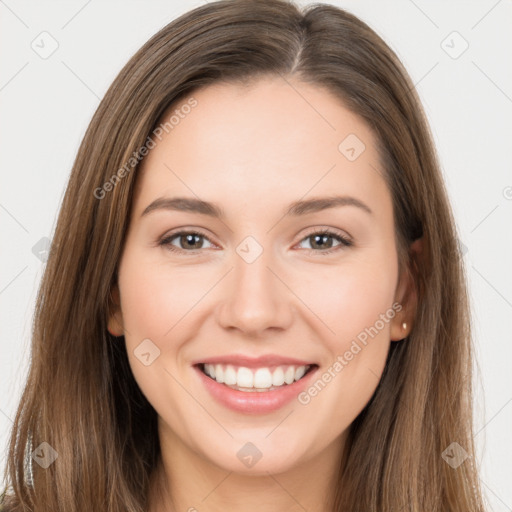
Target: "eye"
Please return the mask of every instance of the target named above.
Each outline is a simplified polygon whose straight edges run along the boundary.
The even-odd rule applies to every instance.
[[[316,229],[299,242],[310,241],[310,248],[305,248],[311,253],[318,253],[326,255],[341,249],[345,247],[349,247],[353,245],[352,241],[341,233],[326,229]],[[180,231],[163,237],[157,244],[161,246],[165,246],[170,251],[182,253],[186,252],[193,253],[205,248],[201,246],[206,239],[211,245],[211,241],[203,233],[196,231]],[[338,245],[333,245],[333,239],[337,241]],[[178,241],[178,246],[172,242]]]
[[[169,251],[184,252],[194,252],[203,248],[201,239],[210,241],[206,236],[199,232],[195,231],[181,231],[176,233],[166,236],[159,241],[159,246],[165,246]],[[180,248],[173,244],[173,243],[176,240],[180,246]]]
[[[313,253],[319,253],[322,255],[330,254],[345,247],[349,247],[353,245],[352,241],[341,233],[326,229],[318,229],[308,234],[308,235],[300,241],[311,241],[308,252]],[[333,247],[332,239],[338,240],[339,244]]]

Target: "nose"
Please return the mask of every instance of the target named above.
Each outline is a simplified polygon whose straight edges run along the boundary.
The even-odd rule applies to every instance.
[[[238,254],[234,255],[234,267],[227,277],[225,285],[223,289],[221,302],[217,310],[217,321],[225,330],[237,330],[251,337],[264,337],[266,331],[286,330],[291,325],[294,310],[293,295],[281,276],[277,266],[270,256],[270,251],[264,251],[255,261],[249,262]]]

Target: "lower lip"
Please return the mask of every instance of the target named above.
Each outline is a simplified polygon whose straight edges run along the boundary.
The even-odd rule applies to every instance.
[[[250,392],[238,391],[216,381],[205,374],[198,366],[194,366],[206,388],[214,398],[221,404],[235,411],[247,414],[263,414],[272,412],[278,410],[298,396],[309,383],[313,375],[319,369],[316,367],[299,380],[289,385],[285,385],[280,388],[269,391],[258,391]]]

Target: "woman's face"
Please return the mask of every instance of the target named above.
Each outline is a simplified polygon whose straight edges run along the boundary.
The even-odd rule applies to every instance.
[[[220,83],[201,89],[166,113],[163,123],[178,109],[172,121],[145,158],[138,179],[130,224],[121,260],[115,297],[120,300],[120,309],[110,317],[110,330],[124,333],[129,360],[136,381],[158,415],[162,448],[187,453],[229,471],[259,474],[283,472],[330,453],[338,457],[350,424],[368,403],[383,372],[390,342],[405,337],[399,303],[405,289],[399,281],[391,196],[383,178],[374,137],[362,120],[347,110],[339,100],[320,87],[280,78],[265,78],[248,87]]]

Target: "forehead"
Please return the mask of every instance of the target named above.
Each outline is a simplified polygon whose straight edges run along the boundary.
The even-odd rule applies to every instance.
[[[271,202],[283,202],[289,195],[290,202],[306,195],[315,196],[333,192],[366,195],[368,200],[387,194],[374,135],[363,120],[344,106],[342,101],[324,88],[287,78],[273,77],[260,79],[245,85],[226,83],[216,83],[200,89],[168,108],[160,121],[162,127],[172,117],[174,123],[168,123],[156,145],[143,160],[138,179],[136,197],[139,203],[167,194],[194,195],[223,202],[247,202],[256,199],[261,206],[265,197]],[[136,208],[142,211],[144,204],[137,204]],[[194,103],[194,108],[183,107]]]

